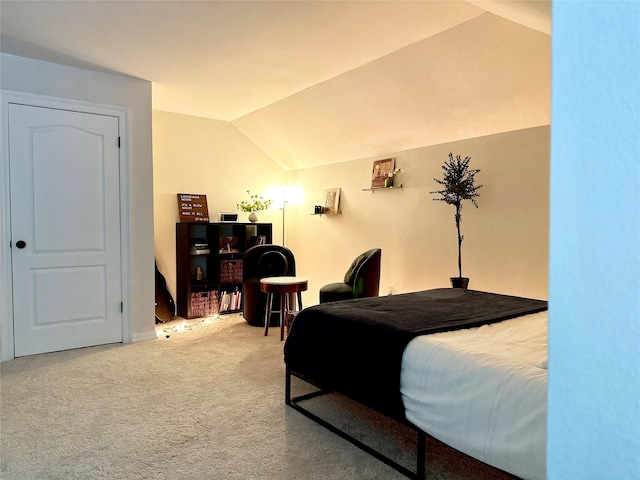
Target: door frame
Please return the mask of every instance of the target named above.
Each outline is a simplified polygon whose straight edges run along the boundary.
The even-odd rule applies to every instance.
[[[129,139],[129,108],[92,103],[70,99],[37,95],[0,89],[0,125],[2,144],[0,167],[3,179],[0,183],[0,355],[0,362],[15,358],[13,325],[14,321],[11,243],[9,141],[9,104],[17,104],[38,107],[117,117],[119,122],[120,147],[119,151],[120,219],[121,278],[123,310],[122,316],[123,328],[123,343],[131,343],[133,339],[131,288],[132,268],[131,261],[130,218]]]

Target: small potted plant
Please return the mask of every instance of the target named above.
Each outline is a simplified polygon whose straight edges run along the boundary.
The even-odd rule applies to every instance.
[[[483,185],[475,186],[475,176],[481,170],[469,168],[470,156],[463,159],[457,154],[454,159],[453,153],[449,153],[449,160],[442,165],[444,174],[442,179],[433,179],[444,188],[429,193],[440,196],[432,200],[437,201],[442,201],[455,207],[455,220],[457,232],[458,252],[458,277],[451,277],[451,283],[454,288],[467,288],[470,278],[462,276],[461,246],[464,238],[461,234],[460,224],[463,201],[470,200],[477,209],[478,205],[476,198],[480,197],[477,192]]]
[[[249,200],[242,201],[237,204],[237,207],[240,211],[250,213],[249,218],[248,216],[250,222],[258,222],[258,217],[256,212],[268,209],[272,202],[272,200],[268,199],[264,199],[263,197],[256,194],[251,194],[250,190],[245,191],[249,196]]]
[[[400,168],[396,168],[392,171],[387,173],[385,178],[385,182],[384,184],[385,188],[389,188],[394,186],[394,180],[395,176],[399,174],[404,172],[404,170]]]

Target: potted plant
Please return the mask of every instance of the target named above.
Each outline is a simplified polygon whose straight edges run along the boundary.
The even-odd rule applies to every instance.
[[[252,195],[250,190],[245,191],[249,196],[249,200],[242,201],[237,204],[237,208],[241,211],[250,213],[249,218],[250,222],[258,222],[258,217],[256,212],[268,209],[272,202],[272,200],[268,199],[264,199],[263,197],[256,194]]]
[[[404,170],[400,168],[396,168],[392,171],[387,173],[385,178],[385,182],[384,184],[385,188],[390,188],[394,186],[394,180],[395,176],[399,174],[404,172]]]
[[[481,170],[469,168],[470,157],[465,157],[463,160],[459,154],[454,157],[452,153],[449,153],[449,160],[442,165],[444,174],[442,179],[433,179],[445,188],[430,192],[440,197],[432,199],[435,201],[442,201],[455,207],[455,220],[457,232],[458,252],[458,277],[451,277],[451,283],[454,288],[468,288],[469,277],[462,277],[462,271],[461,248],[464,237],[461,233],[460,224],[463,201],[470,200],[477,209],[478,205],[476,198],[480,197],[477,192],[483,185],[475,186],[475,176]]]

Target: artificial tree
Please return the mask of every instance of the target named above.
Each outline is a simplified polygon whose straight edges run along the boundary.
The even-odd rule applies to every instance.
[[[430,192],[431,194],[440,195],[433,201],[442,201],[455,207],[455,220],[457,232],[458,254],[458,277],[452,277],[451,279],[453,286],[459,286],[466,288],[469,279],[462,276],[462,265],[461,248],[464,237],[461,233],[461,213],[464,200],[470,200],[475,207],[478,208],[478,204],[476,199],[480,196],[477,192],[483,185],[475,186],[475,176],[481,170],[469,168],[470,157],[465,157],[463,160],[459,154],[454,157],[453,153],[449,153],[449,160],[442,165],[444,173],[442,179],[433,179],[445,188]]]

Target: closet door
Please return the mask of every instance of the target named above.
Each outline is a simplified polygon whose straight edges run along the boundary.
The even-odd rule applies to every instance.
[[[12,269],[14,312],[14,336],[15,356],[19,356],[122,341],[123,333],[121,270],[118,117],[14,104],[9,104],[9,151],[11,203]]]

